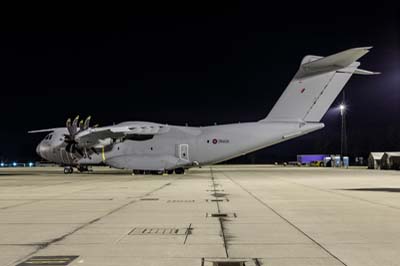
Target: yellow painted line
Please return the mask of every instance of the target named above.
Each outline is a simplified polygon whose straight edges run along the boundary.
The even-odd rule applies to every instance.
[[[32,261],[68,261],[72,259],[69,258],[32,258],[28,260]]]
[[[106,161],[104,149],[104,145],[102,148],[102,159],[104,163]]]
[[[44,266],[42,265],[51,266],[56,265],[61,266],[69,264],[70,261],[39,261],[31,262],[33,261],[28,261],[24,263],[27,263],[25,264],[35,265],[39,265]]]

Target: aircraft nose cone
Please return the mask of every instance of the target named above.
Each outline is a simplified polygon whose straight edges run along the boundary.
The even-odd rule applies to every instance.
[[[36,153],[41,157],[42,157],[41,152],[41,146],[40,148],[41,144],[40,144],[38,145],[37,145],[36,149]]]
[[[48,160],[49,155],[50,157],[50,152],[51,150],[49,146],[45,143],[41,142],[36,148],[36,153],[42,158]]]
[[[42,143],[40,143],[36,148],[36,152],[41,158],[46,159],[46,157],[49,152],[49,147],[46,145]]]

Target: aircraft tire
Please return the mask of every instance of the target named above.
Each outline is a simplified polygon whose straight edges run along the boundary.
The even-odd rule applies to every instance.
[[[136,175],[142,175],[146,174],[144,170],[140,170],[137,169],[133,170],[133,174]]]
[[[157,170],[151,170],[150,173],[152,175],[162,175],[163,173],[163,171]]]
[[[90,169],[86,166],[80,166],[77,168],[80,173],[84,172],[88,172],[89,170]]]
[[[173,171],[175,171],[175,174],[184,174],[185,171],[184,168],[177,168]]]
[[[73,168],[71,167],[65,167],[64,170],[64,174],[72,174],[73,172]]]
[[[139,175],[140,174],[139,170],[134,169],[133,172],[134,175]]]

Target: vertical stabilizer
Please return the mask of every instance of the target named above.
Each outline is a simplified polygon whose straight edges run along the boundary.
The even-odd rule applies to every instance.
[[[326,57],[313,56],[309,55],[303,58],[300,67],[298,71],[266,118],[259,122],[277,121],[302,122],[319,122],[345,85],[353,74],[360,74],[369,75],[378,73],[357,69],[360,64],[357,60],[369,52],[370,46],[363,48],[357,48],[351,49]]]

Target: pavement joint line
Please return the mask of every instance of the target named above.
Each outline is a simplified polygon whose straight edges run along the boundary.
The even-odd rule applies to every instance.
[[[31,200],[31,201],[4,207],[0,208],[0,210],[5,210],[21,206],[29,205],[35,203],[44,201],[49,200],[60,200],[60,196],[61,197],[71,192],[67,192],[56,196],[43,199],[44,198],[35,199]],[[56,185],[78,183],[84,182],[84,180],[78,180],[76,181],[70,181],[53,184],[41,187],[40,189],[47,187],[56,186]],[[81,191],[85,189],[83,189],[81,190],[73,191],[72,193],[80,192]]]
[[[295,182],[291,182],[283,179],[284,182],[301,186],[318,191],[321,191],[333,194],[342,196],[348,198],[355,199],[360,201],[369,203],[375,205],[382,206],[393,209],[398,210],[400,210],[400,207],[389,205],[382,203],[376,202],[358,197],[353,196],[338,192],[337,191],[327,190],[310,186]]]
[[[223,240],[223,243],[225,251],[226,258],[229,258],[229,256],[227,242],[225,234],[225,230],[223,222],[223,218],[222,217],[218,217],[219,222],[222,236]],[[210,167],[210,173],[212,182],[214,186],[214,191],[215,189],[215,178],[214,176],[212,167]],[[220,210],[219,202],[217,201],[215,201],[215,202],[217,206],[218,213],[221,213]]]
[[[251,192],[249,191],[238,182],[236,181],[224,172],[221,173],[230,180],[230,181],[238,186],[256,200],[263,205],[269,209],[283,220],[288,224],[294,228],[318,246],[333,258],[335,259],[343,265],[348,266],[345,262],[340,259],[331,252],[320,243],[306,233],[297,226],[291,222],[278,212]]]
[[[8,265],[8,266],[15,265],[25,260],[40,251],[46,248],[51,245],[63,240],[64,239],[69,236],[94,223],[130,205],[139,201],[138,199],[134,199],[112,210],[101,216],[81,225],[70,232],[67,233],[61,236],[51,240],[44,243],[41,243],[37,245],[37,249],[17,260]],[[170,185],[171,181],[169,179],[169,183],[165,183],[161,186],[154,189],[148,192],[141,196],[141,197],[150,195]],[[180,177],[177,177],[172,180],[175,181],[180,179]]]
[[[51,198],[44,198],[46,199],[40,198],[42,199],[35,199],[25,200],[29,202],[26,202],[20,203],[3,207],[0,208],[0,210],[5,210],[21,206],[28,205],[39,202],[50,200],[55,201],[59,200],[62,201],[62,200],[71,201],[109,201],[113,200],[113,198],[101,199],[69,199]],[[62,196],[61,194],[60,196]],[[57,197],[59,197],[58,195]],[[10,200],[12,200],[11,198]]]
[[[5,210],[10,209],[16,207],[27,205],[37,202],[43,201],[41,200],[32,200],[34,201],[25,202],[17,204],[7,206],[3,207],[0,208],[0,210]]]
[[[26,201],[43,200],[47,200],[58,201],[56,200],[63,201],[61,200],[70,201],[81,201],[79,200],[86,201],[106,201],[113,200],[113,198],[95,198],[91,199],[81,198],[82,199],[77,198],[71,199],[73,198],[65,198],[67,199],[59,198],[41,198],[37,199],[0,199],[0,203],[2,201]]]
[[[184,243],[182,244],[186,244],[187,239],[189,235],[190,233],[191,235],[191,231],[192,227],[191,229],[192,223],[190,223],[188,228],[187,229],[185,236]]]

